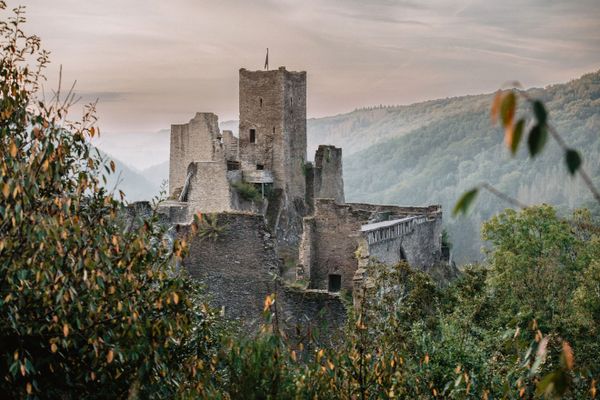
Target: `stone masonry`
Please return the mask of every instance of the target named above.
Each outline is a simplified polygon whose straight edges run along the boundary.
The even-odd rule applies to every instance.
[[[426,269],[441,261],[441,210],[440,206],[410,207],[345,203],[343,176],[342,149],[327,145],[319,146],[313,163],[306,162],[306,72],[293,72],[282,67],[271,71],[239,70],[239,138],[230,131],[219,132],[218,116],[212,113],[197,113],[187,124],[172,124],[169,172],[169,199],[158,206],[158,212],[174,236],[185,237],[191,251],[182,263],[191,275],[205,283],[213,305],[221,309],[227,317],[237,320],[249,331],[255,331],[261,321],[264,297],[271,293],[279,293],[278,308],[284,322],[309,326],[328,324],[339,330],[346,317],[346,310],[340,294],[352,292],[365,259],[391,265],[405,259],[416,268]],[[283,280],[284,257],[294,252],[297,256],[297,282],[293,288]],[[132,206],[130,213],[137,216],[150,206],[146,204],[140,207]],[[202,222],[196,228],[192,227],[194,214],[199,214]]]

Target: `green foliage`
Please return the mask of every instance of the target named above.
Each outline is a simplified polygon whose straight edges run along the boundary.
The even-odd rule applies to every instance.
[[[386,398],[447,398],[451,399],[480,398],[587,398],[593,393],[600,371],[596,361],[600,356],[600,347],[597,343],[600,303],[598,292],[600,285],[600,242],[598,225],[587,211],[577,211],[570,220],[559,219],[551,206],[530,207],[520,213],[508,210],[486,224],[484,232],[493,246],[488,250],[489,264],[467,266],[460,277],[445,288],[438,288],[427,274],[413,270],[403,263],[394,267],[372,264],[367,267],[368,283],[363,294],[364,302],[352,313],[341,345],[335,348],[305,351],[299,356],[285,337],[279,335],[274,315],[270,313],[270,324],[256,340],[232,340],[214,364],[218,373],[207,392],[214,398],[295,398],[357,399]],[[268,297],[265,310],[273,305],[273,298]]]
[[[458,200],[452,212],[454,216],[455,215],[462,214],[466,214],[471,204],[475,199],[478,193],[478,189],[476,188],[468,191],[464,193],[462,197]]]
[[[41,72],[49,61],[36,36],[26,36],[21,29],[24,19],[20,8],[6,21],[0,22],[0,45],[2,49],[0,64],[0,171],[0,350],[0,392],[8,398],[100,398],[113,397],[169,398],[198,385],[196,369],[212,352],[214,316],[203,306],[197,284],[171,271],[172,250],[177,257],[185,253],[183,244],[177,241],[172,249],[153,219],[126,226],[123,216],[123,205],[104,189],[102,174],[114,172],[114,162],[105,163],[88,143],[96,133],[93,105],[87,107],[80,122],[71,122],[67,117],[72,94],[60,98],[60,91],[49,103],[38,100]],[[33,68],[26,63],[31,58],[39,62]]]
[[[203,240],[206,239],[215,241],[224,233],[227,228],[227,225],[219,225],[218,214],[198,214],[200,213],[194,215],[194,228],[197,232],[198,236]]]
[[[261,193],[256,189],[255,185],[247,182],[239,181],[241,182],[236,182],[232,184],[235,190],[237,191],[241,198],[247,201],[257,201],[261,199]]]

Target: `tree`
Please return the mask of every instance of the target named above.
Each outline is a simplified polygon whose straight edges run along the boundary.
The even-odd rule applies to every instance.
[[[128,225],[123,222],[124,205],[102,186],[103,174],[114,170],[114,164],[105,162],[90,145],[89,139],[100,132],[95,125],[94,105],[86,106],[81,121],[71,122],[67,115],[74,98],[72,90],[65,96],[58,90],[50,102],[39,99],[43,70],[48,63],[48,54],[41,49],[40,39],[23,33],[23,9],[18,7],[8,19],[0,21],[0,151],[3,156],[0,162],[0,363],[0,392],[12,398],[84,398],[167,397],[199,384],[197,369],[209,354],[212,341],[213,315],[203,307],[197,285],[171,270],[171,259],[185,253],[184,243],[176,242],[173,250],[163,238],[165,233],[151,219]],[[5,3],[0,1],[0,12],[6,9]]]

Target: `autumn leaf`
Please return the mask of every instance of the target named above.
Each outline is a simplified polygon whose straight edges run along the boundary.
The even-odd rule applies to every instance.
[[[106,359],[107,359],[107,363],[112,363],[114,357],[114,353],[112,349],[110,349],[107,354]]]
[[[495,95],[492,103],[491,112],[491,116],[492,124],[496,124],[499,115],[501,103],[502,103],[503,93],[502,91],[498,90]]]

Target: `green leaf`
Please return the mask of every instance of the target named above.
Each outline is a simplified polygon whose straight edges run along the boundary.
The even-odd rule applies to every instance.
[[[537,100],[533,102],[533,110],[539,125],[545,125],[547,120],[547,113],[544,105],[541,101]]]
[[[500,111],[503,126],[506,127],[512,124],[514,118],[516,106],[516,98],[515,93],[511,91],[505,95],[502,101]]]
[[[529,150],[531,157],[535,157],[543,148],[547,140],[548,134],[545,126],[538,124],[533,127],[529,133],[528,144]]]
[[[471,204],[475,199],[478,193],[478,187],[464,193],[455,205],[452,212],[453,216],[460,214],[466,214]]]
[[[517,123],[513,131],[511,144],[510,148],[512,155],[516,154],[519,144],[521,140],[525,124],[525,120],[524,119],[520,119]]]
[[[565,158],[567,166],[568,169],[571,175],[574,175],[576,171],[580,168],[582,161],[580,156],[578,152],[577,151],[572,149],[568,149],[565,153]]]

